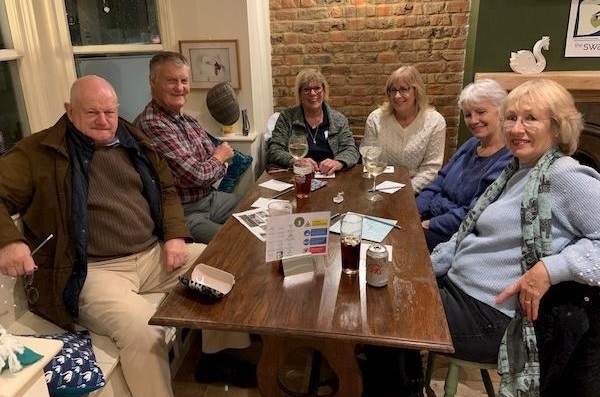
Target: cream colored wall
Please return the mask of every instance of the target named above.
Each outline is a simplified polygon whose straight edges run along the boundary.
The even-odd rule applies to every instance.
[[[270,80],[270,36],[265,36],[269,29],[268,8],[268,0],[249,0],[251,4],[246,0],[179,0],[169,2],[173,33],[175,43],[170,50],[179,51],[178,40],[221,40],[234,39],[238,40],[238,47],[241,88],[238,92],[238,97],[240,108],[247,108],[252,129],[262,131],[264,122],[254,123],[254,119],[266,117],[272,112],[272,83],[268,87],[268,94],[255,95],[264,90],[264,77],[253,79],[251,71],[253,67]],[[221,134],[221,125],[214,120],[206,108],[206,91],[193,89],[185,110],[198,118],[201,124],[210,132],[217,134]],[[266,67],[262,67],[249,59],[251,53],[262,58],[258,62],[263,62]],[[264,48],[268,48],[268,56],[262,56],[259,52],[252,49],[258,46],[264,54]],[[236,131],[241,131],[241,118],[234,127]],[[266,20],[266,27],[257,31],[256,25],[264,26]],[[254,82],[261,87],[253,87]],[[263,109],[257,114],[255,109]],[[251,32],[248,25],[252,26]]]

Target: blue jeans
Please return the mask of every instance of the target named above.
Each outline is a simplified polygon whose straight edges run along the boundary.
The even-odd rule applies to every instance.
[[[465,360],[483,363],[496,363],[500,342],[511,318],[498,310],[469,296],[453,284],[446,275],[437,279],[439,291],[444,308],[455,350],[454,357]]]

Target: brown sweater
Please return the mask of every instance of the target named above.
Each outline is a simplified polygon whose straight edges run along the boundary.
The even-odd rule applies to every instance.
[[[90,164],[88,204],[89,230],[88,258],[90,262],[123,256],[143,251],[147,249],[158,240],[153,234],[154,224],[150,214],[149,206],[143,194],[143,185],[138,173],[132,164],[125,149],[120,146],[97,148]]]

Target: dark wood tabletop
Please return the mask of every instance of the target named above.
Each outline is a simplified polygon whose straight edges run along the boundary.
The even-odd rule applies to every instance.
[[[219,301],[208,301],[181,285],[168,295],[150,320],[150,324],[183,327],[242,331],[274,337],[356,344],[372,344],[453,353],[452,343],[431,265],[407,171],[402,167],[396,167],[394,174],[382,174],[376,179],[378,183],[388,180],[406,183],[406,187],[392,194],[382,193],[383,201],[372,202],[367,199],[372,180],[362,177],[361,165],[346,171],[338,172],[335,178],[327,179],[327,185],[311,193],[309,198],[296,201],[293,191],[280,198],[292,201],[295,212],[324,211],[339,213],[350,211],[398,220],[401,229],[392,229],[382,243],[393,246],[393,254],[387,286],[380,288],[366,286],[365,269],[361,268],[358,275],[349,276],[341,273],[341,262],[339,236],[331,233],[327,254],[318,261],[317,271],[283,278],[277,263],[265,263],[265,243],[260,241],[235,218],[231,217],[198,258],[198,262],[222,269],[235,276],[235,285],[230,293]],[[276,192],[259,186],[261,182],[272,178],[290,182],[293,174],[284,172],[269,175],[264,173],[238,206],[237,211],[246,211],[257,198],[274,196]],[[338,205],[332,199],[343,190],[344,201]]]

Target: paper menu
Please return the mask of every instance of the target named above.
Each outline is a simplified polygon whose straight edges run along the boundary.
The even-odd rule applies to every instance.
[[[394,227],[392,226],[398,222],[393,219],[384,218],[372,216],[368,216],[373,219],[365,218],[363,214],[357,214],[363,216],[362,239],[380,243]],[[340,233],[340,219],[331,226],[330,231],[334,233]]]
[[[282,258],[305,253],[317,254],[319,255],[327,253],[327,249],[329,237],[330,211],[322,211],[320,212],[298,213],[286,215],[271,217],[267,220],[266,231],[266,262],[271,262]]]

